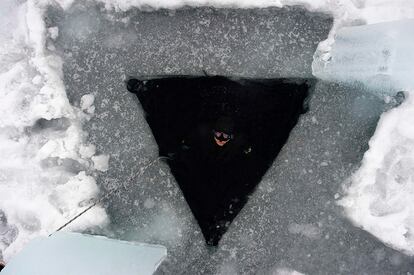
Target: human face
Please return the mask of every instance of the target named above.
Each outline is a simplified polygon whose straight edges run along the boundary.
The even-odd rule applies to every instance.
[[[218,146],[222,147],[230,141],[233,137],[232,135],[219,131],[213,131],[214,135],[214,139],[215,141]]]

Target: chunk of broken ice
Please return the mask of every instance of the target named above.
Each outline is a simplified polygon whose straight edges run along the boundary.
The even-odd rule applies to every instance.
[[[49,237],[35,239],[10,261],[2,271],[2,275],[20,274],[31,275],[54,275],[59,274],[72,275],[92,275],[115,274],[119,275],[144,274],[153,274],[159,265],[166,256],[166,248],[162,246],[128,242],[109,239],[105,237],[87,235],[76,233],[58,232]]]
[[[340,29],[335,36],[335,42],[332,47],[329,60],[319,63],[314,63],[313,68],[314,75],[325,80],[331,81],[352,82],[358,81],[363,83],[369,87],[380,90],[389,89],[393,91],[406,90],[414,85],[413,70],[414,56],[413,51],[414,41],[412,30],[414,27],[414,19],[344,28]]]

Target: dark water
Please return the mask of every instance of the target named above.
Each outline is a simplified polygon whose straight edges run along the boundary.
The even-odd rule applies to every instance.
[[[303,80],[233,80],[223,77],[172,77],[143,81],[133,79],[128,82],[129,89],[137,95],[146,113],[146,118],[158,144],[160,155],[168,157],[168,163],[174,176],[199,224],[208,245],[216,245],[234,218],[246,203],[248,196],[254,189],[274,160],[287,139],[291,130],[304,110],[304,101],[308,92],[308,84]],[[215,142],[214,132],[222,130],[233,136],[222,147]]]

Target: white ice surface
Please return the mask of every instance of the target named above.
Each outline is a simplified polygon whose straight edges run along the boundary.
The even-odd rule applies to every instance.
[[[67,233],[59,232],[49,237],[38,238],[32,241],[15,257],[8,263],[2,274],[17,275],[15,274],[34,275],[103,275],[107,274],[128,275],[136,274],[143,275],[152,275],[167,255],[166,247],[139,243],[133,243],[109,239],[105,237],[97,236],[85,235],[77,233]]]

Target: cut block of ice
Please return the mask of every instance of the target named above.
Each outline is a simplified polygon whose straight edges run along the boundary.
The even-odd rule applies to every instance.
[[[335,41],[330,52],[330,57],[326,60],[322,62],[314,62],[313,67],[314,75],[322,79],[330,81],[351,82],[359,81],[371,88],[382,90],[389,89],[393,91],[406,90],[414,86],[414,79],[412,76],[414,73],[414,55],[413,51],[414,45],[414,36],[411,34],[414,27],[414,20],[402,20],[398,21],[361,26],[343,28],[338,31],[335,37]]]
[[[166,248],[162,246],[128,242],[110,239],[104,237],[87,235],[76,233],[59,232],[49,237],[35,239],[10,261],[2,272],[2,275],[20,274],[31,275],[94,275],[115,274],[119,275],[146,274],[153,274],[159,265],[166,256]]]

